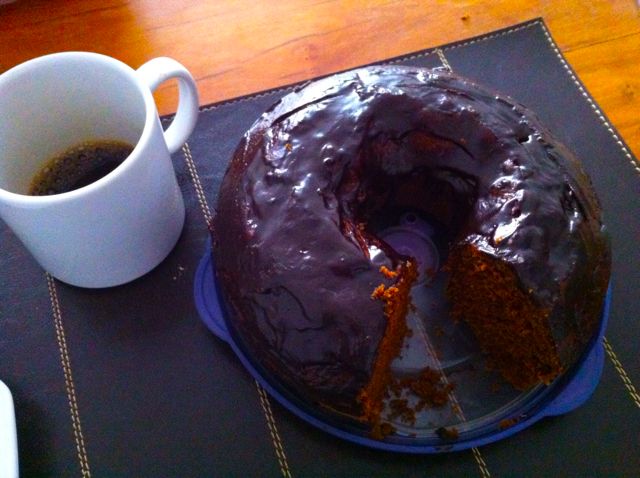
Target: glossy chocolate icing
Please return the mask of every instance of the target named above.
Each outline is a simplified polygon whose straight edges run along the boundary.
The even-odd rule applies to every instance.
[[[451,245],[469,244],[513,266],[524,290],[529,291],[539,305],[551,310],[550,325],[564,364],[574,362],[595,332],[609,269],[608,245],[600,219],[600,209],[589,180],[572,154],[549,135],[532,113],[511,100],[485,90],[460,77],[441,71],[395,66],[360,69],[314,82],[289,94],[262,115],[242,139],[223,181],[214,222],[214,252],[218,279],[229,309],[228,328],[249,354],[268,374],[303,400],[349,414],[359,414],[357,394],[367,383],[386,324],[381,302],[370,299],[376,285],[392,283],[378,271],[382,264],[393,269],[402,257],[375,236],[380,229],[393,224],[394,216],[411,210],[444,224]]]

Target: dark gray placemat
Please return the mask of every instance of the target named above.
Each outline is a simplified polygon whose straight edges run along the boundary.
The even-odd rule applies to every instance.
[[[129,285],[104,290],[82,290],[48,279],[4,225],[0,226],[0,376],[14,392],[19,436],[20,462],[24,476],[76,476],[82,473],[103,476],[547,476],[634,475],[640,468],[640,400],[632,385],[640,383],[640,363],[636,349],[640,335],[636,295],[640,277],[640,259],[636,247],[640,232],[640,170],[634,158],[565,64],[540,19],[473,39],[393,59],[398,63],[436,67],[448,64],[454,71],[511,96],[532,108],[560,139],[577,152],[584,161],[602,201],[613,244],[613,302],[607,335],[610,352],[601,383],[589,402],[571,414],[541,422],[510,439],[473,451],[434,456],[414,456],[379,452],[341,441],[309,426],[266,397],[241,366],[228,347],[213,337],[199,320],[192,300],[193,276],[208,239],[205,216],[212,212],[224,170],[241,135],[266,108],[292,88],[286,87],[205,107],[188,147],[173,159],[188,209],[185,230],[175,250],[156,270]]]

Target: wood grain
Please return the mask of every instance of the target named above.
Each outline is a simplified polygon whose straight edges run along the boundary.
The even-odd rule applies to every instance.
[[[237,96],[480,34],[540,16],[544,18],[562,51],[635,153],[640,153],[640,29],[638,6],[633,0],[499,1],[462,0],[454,1],[368,0],[337,1],[327,0],[229,0],[225,1],[175,0],[100,1],[96,0],[40,1],[19,0],[0,7],[0,72],[33,57],[57,51],[72,50],[94,51],[113,56],[135,67],[156,56],[171,56],[186,65],[197,80],[203,104]],[[160,113],[174,111],[177,97],[175,84],[166,84],[156,94]]]

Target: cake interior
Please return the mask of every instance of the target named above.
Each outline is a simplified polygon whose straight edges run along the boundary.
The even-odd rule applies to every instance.
[[[530,297],[524,293],[512,268],[507,264],[496,260],[472,245],[468,244],[454,247],[447,262],[450,278],[446,291],[451,305],[451,317],[455,320],[464,320],[469,325],[489,360],[489,366],[498,370],[507,381],[517,389],[525,390],[540,382],[548,384],[563,371],[548,322],[549,311],[536,305]]]

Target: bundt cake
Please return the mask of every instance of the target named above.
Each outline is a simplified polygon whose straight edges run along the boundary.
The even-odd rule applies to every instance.
[[[491,367],[521,391],[540,383],[547,384],[574,365],[597,332],[610,269],[610,253],[599,204],[588,177],[572,153],[555,140],[528,109],[449,72],[411,67],[375,66],[343,73],[307,84],[286,95],[261,116],[241,140],[222,183],[213,225],[213,249],[217,280],[228,310],[227,325],[233,337],[264,375],[276,381],[303,403],[351,416],[374,428],[380,425],[383,400],[397,384],[389,365],[399,354],[408,331],[404,320],[411,303],[410,290],[420,272],[417,260],[392,248],[378,233],[408,211],[441,225],[448,243],[444,267],[449,276],[446,292],[452,320],[467,323]],[[454,384],[439,383],[429,369],[421,374],[437,395],[450,392]],[[443,403],[425,398],[422,403]],[[417,388],[420,376],[410,382]]]

